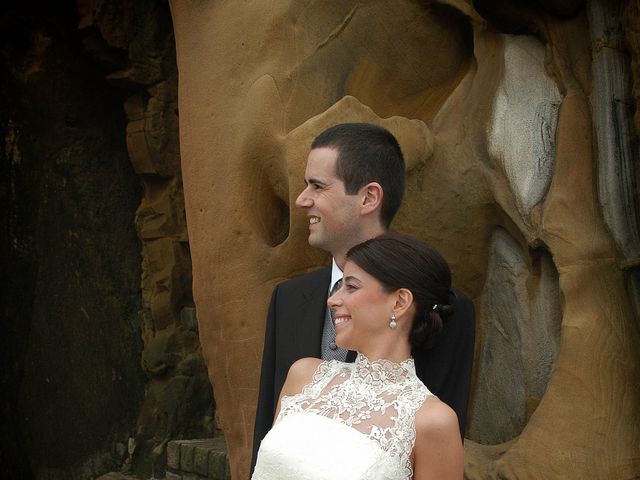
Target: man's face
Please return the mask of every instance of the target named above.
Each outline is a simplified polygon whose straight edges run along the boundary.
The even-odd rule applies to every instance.
[[[296,206],[303,209],[309,220],[309,236],[308,241],[310,245],[329,252],[334,256],[345,253],[352,246],[358,242],[361,222],[360,209],[360,194],[350,195],[346,194],[344,182],[336,175],[336,167],[338,150],[330,148],[312,149],[308,157],[305,173],[305,181],[306,187],[296,199]]]

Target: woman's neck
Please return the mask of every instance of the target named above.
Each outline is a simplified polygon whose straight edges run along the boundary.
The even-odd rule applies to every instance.
[[[392,345],[379,345],[368,348],[362,348],[358,349],[358,352],[364,355],[369,360],[373,362],[374,361],[383,359],[391,361],[395,363],[401,363],[411,356],[411,349],[408,342],[401,344],[396,342]]]

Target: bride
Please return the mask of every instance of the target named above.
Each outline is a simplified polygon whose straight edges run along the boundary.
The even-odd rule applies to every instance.
[[[416,376],[411,350],[430,342],[442,326],[441,316],[452,308],[442,303],[447,301],[451,281],[449,268],[443,258],[428,245],[411,237],[387,234],[354,246],[347,254],[342,287],[327,300],[333,313],[338,347],[358,351],[354,364],[303,357],[291,366],[282,391],[274,425],[261,444],[252,480],[390,480],[461,479],[463,475],[463,452],[457,418],[454,411],[429,392]]]

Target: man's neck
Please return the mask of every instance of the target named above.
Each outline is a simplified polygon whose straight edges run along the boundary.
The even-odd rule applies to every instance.
[[[331,278],[329,288],[330,291],[338,280],[342,279],[343,275],[342,269],[340,269],[335,261],[335,259],[332,260],[331,269]]]
[[[346,261],[346,255],[349,249],[358,244],[370,239],[374,238],[387,232],[387,230],[379,225],[378,226],[371,228],[364,232],[358,239],[347,246],[343,249],[337,252],[329,252],[332,254],[335,261],[338,267],[342,270],[344,270],[344,265]]]

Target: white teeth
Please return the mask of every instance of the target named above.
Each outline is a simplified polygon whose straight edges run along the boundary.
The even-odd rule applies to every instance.
[[[309,220],[309,224],[314,224],[319,223],[320,219],[319,217],[310,217]]]
[[[336,326],[341,325],[339,324],[346,323],[349,319],[349,317],[335,317],[334,324]]]

